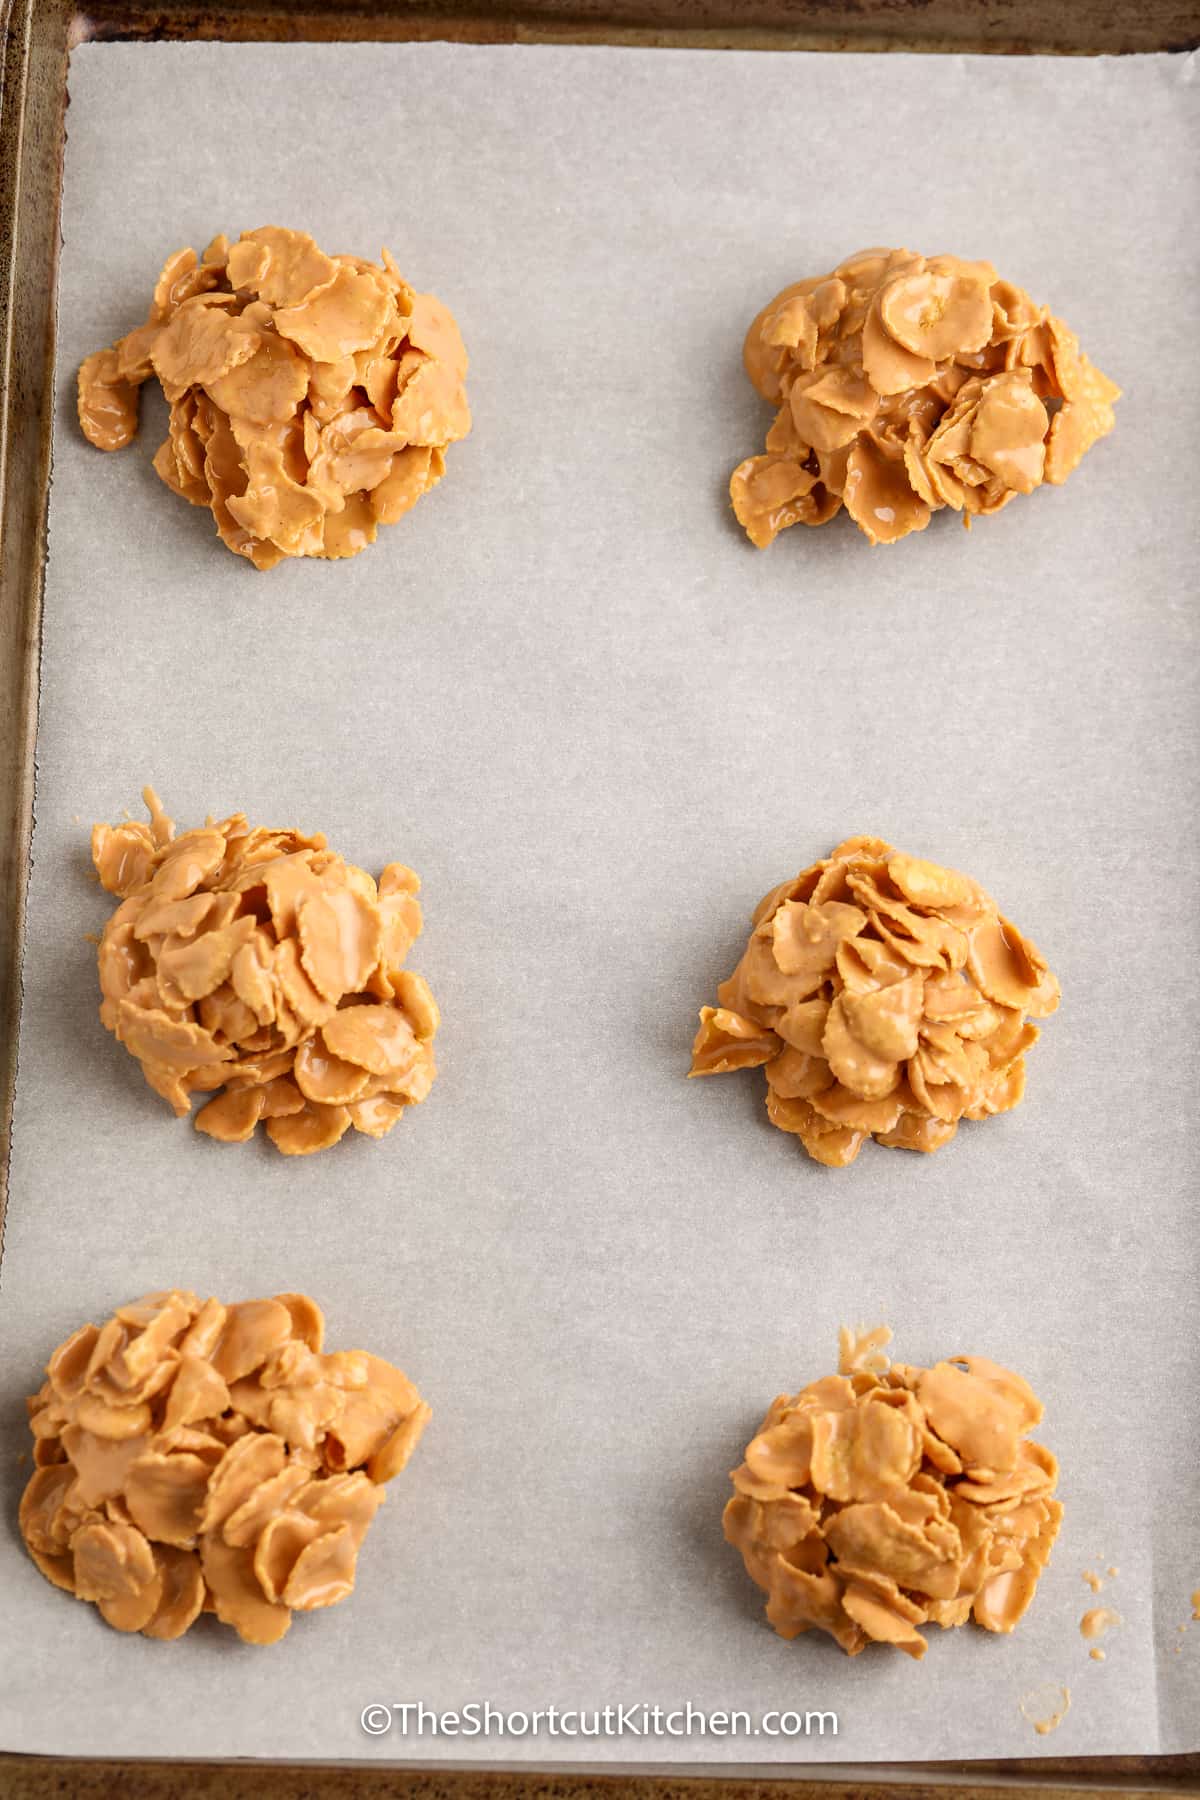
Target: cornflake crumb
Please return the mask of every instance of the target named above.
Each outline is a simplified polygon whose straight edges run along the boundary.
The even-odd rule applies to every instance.
[[[847,1376],[863,1372],[885,1374],[890,1366],[890,1361],[884,1348],[892,1341],[893,1332],[884,1324],[873,1328],[858,1327],[853,1330],[844,1325],[839,1328],[839,1374]]]

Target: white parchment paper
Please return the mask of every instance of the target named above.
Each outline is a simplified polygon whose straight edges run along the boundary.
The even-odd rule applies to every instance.
[[[1200,1630],[1181,1634],[1200,1575],[1194,1097],[1198,1049],[1196,630],[1197,253],[1196,62],[757,55],[428,46],[242,47],[86,47],[73,55],[35,849],[0,1341],[5,1453],[3,1566],[12,1658],[0,1697],[4,1748],[81,1753],[705,1763],[1146,1752],[1199,1748]],[[80,1321],[166,1282],[230,1297],[306,1288],[326,1305],[333,1345],[365,1345],[404,1365],[432,1401],[435,1421],[368,1538],[353,1599],[256,1651],[207,1620],[173,1647],[118,1635],[42,1581],[16,1537],[25,1396],[50,1349]],[[413,956],[445,1009],[434,1096],[382,1145],[358,1138],[307,1162],[213,1144],[174,1120],[98,1022],[92,945],[108,904],[89,878],[86,828],[131,806],[148,778],[185,823],[242,806],[258,821],[316,828],[369,869],[400,857],[423,873],[428,927]],[[72,420],[76,363],[138,321],[167,252],[269,221],[309,228],[326,247],[377,255],[381,242],[456,311],[469,347],[475,427],[436,493],[356,561],[252,571],[150,469],[162,410],[122,456],[88,448]],[[1067,319],[1125,391],[1115,431],[1070,480],[964,532],[950,514],[893,550],[871,551],[845,519],[753,552],[728,514],[725,481],[769,423],[739,364],[746,321],[778,287],[873,242],[986,257]],[[1048,1406],[1041,1436],[1062,1458],[1066,1525],[1032,1611],[1013,1638],[935,1630],[922,1667],[879,1649],[849,1661],[820,1635],[780,1642],[719,1526],[729,1470],[772,1396],[832,1368],[837,1323],[888,1320],[907,1361],[974,1349],[1024,1372]],[[867,1147],[850,1171],[825,1172],[765,1121],[762,1075],[684,1083],[696,1011],[735,962],[759,894],[855,831],[970,870],[1047,952],[1066,996],[1031,1059],[1028,1101],[928,1159]],[[423,1701],[429,1708],[647,1705],[837,1711],[836,1739],[367,1737],[364,1705]],[[1103,1596],[1126,1621],[1094,1664],[1079,1633],[1086,1567],[1120,1569]],[[1073,1706],[1056,1736],[1036,1738],[1017,1702],[1043,1681],[1067,1684]]]

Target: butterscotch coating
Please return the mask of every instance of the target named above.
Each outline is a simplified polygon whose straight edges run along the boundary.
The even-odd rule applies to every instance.
[[[418,877],[402,864],[388,864],[378,880],[327,848],[324,835],[250,826],[242,813],[177,836],[151,788],[146,791],[152,822],[94,826],[91,855],[103,886],[122,900],[104,927],[98,951],[102,1022],[140,1063],[147,1083],[181,1116],[189,1115],[195,1094],[213,1095],[195,1116],[195,1128],[226,1144],[247,1141],[261,1120],[274,1146],[285,1155],[306,1155],[334,1145],[351,1128],[374,1139],[387,1135],[410,1105],[424,1101],[437,1074],[432,1044],[441,1018],[424,978],[402,966],[422,926]]]
[[[191,247],[173,253],[160,273],[146,323],[83,362],[78,375],[78,414],[85,436],[101,450],[121,449],[137,433],[139,385],[155,374],[170,405],[170,430],[153,461],[165,485],[193,504],[210,508],[218,534],[229,549],[265,570],[288,556],[349,558],[375,540],[378,524],[396,522],[442,477],[448,444],[467,435],[471,422],[464,384],[468,359],[454,318],[436,296],[414,292],[384,248],[381,267],[354,256],[328,256],[304,233],[269,225],[243,234],[236,244],[217,236],[198,259]]]
[[[979,1356],[957,1356],[928,1369],[888,1364],[878,1349],[892,1334],[880,1327],[865,1337],[866,1352],[843,1330],[840,1373],[813,1382],[795,1396],[777,1396],[732,1479],[735,1491],[724,1512],[725,1538],[741,1552],[748,1574],[767,1595],[767,1619],[786,1640],[815,1628],[825,1630],[851,1656],[873,1642],[892,1644],[919,1661],[928,1646],[918,1626],[958,1627],[971,1619],[991,1632],[1010,1633],[1029,1606],[1058,1530],[1063,1508],[1053,1496],[1059,1471],[1053,1454],[1026,1435],[1042,1419],[1043,1407],[1023,1378]]]
[[[970,877],[896,851],[880,839],[856,836],[766,896],[755,911],[748,947],[732,976],[718,988],[718,1006],[702,1008],[690,1074],[698,1077],[765,1065],[771,1123],[798,1136],[809,1156],[832,1168],[850,1164],[870,1135],[885,1146],[933,1152],[953,1138],[961,1119],[980,1120],[1016,1106],[1025,1091],[1025,1053],[1040,1035],[1030,1020],[1050,1015],[1059,1003],[1059,985],[1039,951],[1001,914],[992,898]]]
[[[156,1639],[178,1639],[203,1611],[213,1612],[249,1644],[273,1644],[289,1629],[293,1613],[337,1604],[353,1590],[358,1552],[389,1480],[405,1466],[431,1413],[402,1371],[362,1350],[323,1353],[324,1317],[313,1299],[292,1293],[227,1305],[177,1289],[150,1294],[118,1310],[101,1328],[86,1323],[54,1350],[41,1391],[28,1402],[36,1467],[20,1505],[20,1528],[29,1553],[47,1580],[97,1607],[110,1626]]]
[[[830,273],[784,288],[753,321],[744,344],[745,368],[757,390],[779,409],[766,440],[766,454],[745,459],[732,474],[730,490],[734,512],[755,546],[765,547],[792,524],[821,525],[844,507],[872,544],[891,543],[927,525],[933,512],[948,506],[961,513],[966,525],[1043,483],[1063,483],[1090,446],[1112,429],[1120,389],[1091,364],[1068,327],[984,262],[966,262],[952,256],[923,257],[905,249],[870,249],[853,256]]]

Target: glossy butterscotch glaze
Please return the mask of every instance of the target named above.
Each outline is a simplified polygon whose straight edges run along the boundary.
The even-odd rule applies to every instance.
[[[411,289],[385,248],[381,267],[352,256],[326,256],[306,233],[270,226],[243,233],[235,245],[216,237],[199,259],[190,247],[172,254],[158,279],[146,323],[83,362],[78,375],[78,414],[84,434],[101,450],[120,449],[137,433],[139,387],[155,374],[171,407],[169,433],[153,461],[164,483],[193,504],[210,508],[221,541],[262,570],[291,555],[343,559],[373,543],[379,524],[396,522],[441,478],[448,444],[467,435],[471,422],[464,384],[468,360],[455,320],[437,297]]]
[[[748,1574],[767,1595],[767,1619],[788,1640],[815,1628],[825,1630],[851,1656],[873,1642],[893,1645],[919,1661],[928,1646],[919,1626],[957,1627],[972,1619],[990,1632],[1011,1633],[1030,1604],[1060,1524],[1056,1459],[1026,1435],[1042,1419],[1042,1405],[1021,1377],[981,1357],[961,1356],[925,1369],[886,1362],[879,1352],[891,1334],[882,1327],[870,1335],[865,1354],[852,1334],[843,1333],[839,1373],[821,1378],[794,1395],[776,1397],[732,1478],[735,1492],[724,1513],[725,1538],[741,1552]]]
[[[1089,1608],[1080,1619],[1080,1633],[1086,1640],[1094,1640],[1102,1636],[1108,1631],[1120,1626],[1123,1622],[1121,1615],[1113,1609],[1106,1607]]]
[[[1058,1007],[1059,985],[1040,954],[970,877],[901,853],[880,839],[857,836],[767,895],[757,908],[747,949],[733,974],[718,989],[718,1006],[702,1008],[690,1074],[701,1076],[765,1066],[768,1116],[779,1129],[796,1134],[811,1158],[835,1168],[849,1164],[870,1135],[884,1146],[934,1152],[953,1137],[961,1119],[979,1120],[1016,1106],[1024,1091],[1026,1051],[1040,1035],[1029,1018],[1046,1016]]]
[[[425,980],[402,965],[422,926],[418,877],[403,864],[388,864],[377,880],[326,847],[324,835],[251,826],[241,813],[177,836],[152,790],[145,790],[151,823],[97,824],[92,831],[92,857],[103,886],[122,900],[104,927],[98,950],[102,1022],[140,1063],[146,1080],[182,1117],[190,1113],[194,1094],[213,1095],[194,1118],[197,1129],[227,1144],[246,1141],[261,1120],[274,1146],[285,1155],[305,1155],[330,1147],[350,1129],[378,1139],[390,1132],[408,1107],[426,1099],[436,1075],[433,1045],[440,1015]]]
[[[49,1581],[98,1609],[114,1628],[166,1640],[180,1637],[203,1611],[213,1612],[249,1644],[273,1644],[289,1629],[293,1610],[308,1611],[339,1603],[354,1587],[358,1549],[384,1496],[383,1485],[405,1466],[431,1413],[402,1371],[364,1351],[323,1352],[324,1316],[310,1297],[292,1293],[227,1305],[180,1290],[152,1293],[118,1310],[101,1328],[84,1324],[59,1346],[48,1361],[46,1382],[29,1404],[37,1467],[20,1504],[20,1526],[29,1554]]]
[[[758,391],[778,408],[763,455],[746,458],[733,473],[730,489],[735,514],[754,544],[763,548],[792,524],[823,525],[844,506],[871,544],[890,543],[926,526],[933,512],[950,506],[968,523],[1045,483],[1063,483],[1092,443],[1112,429],[1119,389],[1091,364],[1068,327],[986,264],[943,255],[926,258],[904,249],[869,249],[849,258],[830,274],[797,282],[777,295],[752,322],[743,348],[746,370]]]

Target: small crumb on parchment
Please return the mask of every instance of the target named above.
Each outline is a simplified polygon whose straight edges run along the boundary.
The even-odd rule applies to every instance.
[[[1121,1625],[1123,1620],[1120,1614],[1107,1606],[1088,1609],[1081,1618],[1079,1627],[1081,1635],[1088,1640],[1095,1640]]]
[[[1071,1705],[1070,1689],[1061,1684],[1047,1683],[1039,1686],[1023,1696],[1019,1703],[1019,1710],[1040,1736],[1048,1735],[1060,1726]]]

